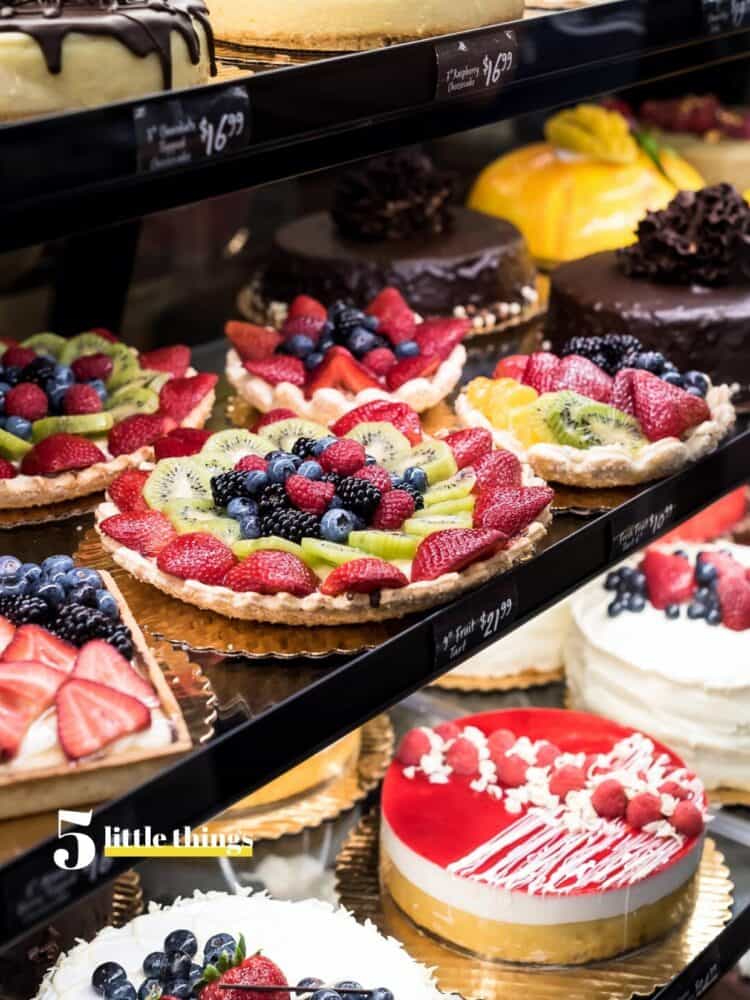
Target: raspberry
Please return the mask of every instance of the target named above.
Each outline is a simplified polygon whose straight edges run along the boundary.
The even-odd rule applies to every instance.
[[[592,794],[591,802],[594,809],[599,816],[610,820],[625,817],[628,804],[626,792],[621,783],[615,779],[606,779],[596,786]]]
[[[491,757],[495,762],[514,746],[516,739],[515,734],[511,731],[507,729],[499,729],[491,733],[488,738],[488,745]]]
[[[557,795],[563,802],[568,792],[584,789],[586,783],[586,777],[583,769],[572,765],[564,765],[554,771],[550,778],[549,789],[552,794]]]
[[[7,460],[3,458],[0,458],[0,479],[7,479],[14,478],[17,474],[15,467]]]
[[[34,350],[17,345],[11,345],[2,356],[2,364],[6,367],[13,367],[24,368],[29,364],[36,359],[37,355]]]
[[[384,347],[380,347],[367,352],[362,358],[362,363],[374,373],[379,376],[383,376],[397,363],[397,359],[394,353],[388,348]]]
[[[5,398],[5,412],[7,416],[17,416],[32,422],[46,416],[48,412],[48,400],[44,391],[38,386],[32,383],[24,382],[10,389]]]
[[[113,360],[106,354],[93,354],[79,357],[72,362],[71,366],[77,382],[85,382],[97,379],[104,381],[111,375],[113,368]]]
[[[478,773],[479,755],[476,746],[469,740],[464,737],[459,737],[452,745],[446,754],[446,762],[457,775],[472,776]]]
[[[636,795],[628,804],[626,814],[627,821],[634,829],[639,829],[651,823],[659,821],[662,817],[660,800],[658,796],[647,792]]]
[[[667,780],[659,786],[659,790],[660,794],[667,794],[678,800],[683,800],[688,798],[689,792],[685,787],[676,782],[671,780]]]
[[[183,579],[192,579],[210,585],[221,584],[235,563],[235,558],[229,548],[219,539],[205,532],[196,532],[179,535],[160,551],[157,557],[157,565],[162,571]]]
[[[379,530],[398,530],[407,519],[412,517],[415,511],[415,502],[412,496],[406,491],[398,489],[386,493],[381,499],[375,511],[372,522],[372,527]]]
[[[448,721],[441,723],[435,727],[435,731],[445,743],[456,739],[460,736],[461,730],[455,723]]]
[[[293,474],[287,480],[285,486],[287,495],[291,501],[299,510],[319,516],[325,512],[335,493],[335,488],[333,483],[312,480],[297,474]]]
[[[453,452],[459,470],[475,463],[491,452],[493,443],[491,432],[484,428],[476,428],[472,427],[453,432],[444,439]]]
[[[63,399],[63,413],[67,415],[79,415],[100,412],[103,408],[102,402],[97,392],[92,386],[85,384],[75,384],[68,389]]]
[[[326,322],[325,318],[307,315],[299,315],[288,318],[284,323],[281,331],[286,340],[297,335],[307,336],[316,343],[322,330]]]
[[[497,771],[498,782],[507,787],[519,787],[525,784],[528,770],[528,766],[524,760],[516,754],[504,754],[495,759],[493,758]]]
[[[397,754],[397,758],[399,762],[406,766],[419,766],[422,757],[430,753],[432,745],[428,736],[422,729],[415,728],[408,731],[403,738],[400,744]]]
[[[366,454],[364,447],[357,441],[350,439],[339,439],[326,448],[320,457],[320,463],[326,472],[334,472],[340,475],[347,476],[351,475],[358,470],[365,464]]]
[[[384,589],[395,589],[408,585],[407,577],[394,565],[374,557],[351,560],[335,568],[320,586],[321,593],[332,596],[344,593],[370,593]]]
[[[536,756],[535,760],[536,766],[543,767],[552,765],[561,753],[560,748],[548,741],[543,741],[536,749]]]
[[[383,494],[389,492],[392,488],[391,477],[389,472],[381,466],[375,465],[369,465],[358,470],[353,474],[354,478],[367,480],[371,483]]]
[[[297,597],[304,597],[314,592],[317,588],[317,578],[307,565],[291,553],[275,550],[260,550],[233,568],[226,576],[225,585],[238,592],[251,592],[271,595],[279,593],[287,593]]]
[[[673,827],[680,833],[686,837],[691,838],[699,836],[703,830],[704,822],[701,812],[693,802],[685,800],[678,803],[670,820]]]
[[[261,457],[257,455],[248,455],[243,457],[234,465],[234,471],[240,471],[244,472],[255,471],[265,471],[267,467],[267,462]]]

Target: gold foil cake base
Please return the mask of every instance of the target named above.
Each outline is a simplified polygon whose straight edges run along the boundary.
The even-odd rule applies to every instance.
[[[105,552],[94,529],[90,529],[82,538],[75,556],[76,560],[88,566],[108,571],[115,579],[139,624],[153,635],[190,650],[251,658],[265,658],[324,657],[337,654],[351,654],[378,646],[398,631],[398,620],[347,626],[300,626],[272,625],[230,618],[177,600],[150,586],[137,581]]]
[[[457,991],[469,1000],[544,1000],[558,997],[567,1000],[629,1000],[634,994],[649,995],[683,969],[696,955],[713,941],[731,917],[732,885],[723,857],[711,839],[707,839],[698,872],[696,904],[690,917],[663,940],[624,957],[583,966],[546,968],[487,961],[475,956],[465,955],[421,931],[397,909],[389,896],[380,894],[378,868],[379,817],[373,814],[364,818],[348,837],[339,854],[336,867],[337,889],[341,903],[360,920],[370,919],[383,933],[397,937],[414,959],[434,968],[439,987],[446,992]]]
[[[98,504],[102,502],[103,496],[100,492],[86,496],[76,498],[58,503],[35,507],[9,508],[0,510],[0,530],[4,530],[70,519],[87,514],[93,511]]]
[[[380,715],[363,726],[361,746],[357,760],[341,774],[317,789],[284,801],[273,807],[251,810],[243,813],[241,807],[234,807],[206,825],[212,833],[242,833],[252,836],[255,841],[278,839],[283,836],[297,834],[306,829],[315,828],[351,808],[377,786],[384,775],[392,759],[394,742],[394,730],[387,715]]]
[[[442,689],[469,693],[474,692],[485,693],[527,689],[533,687],[546,685],[564,679],[564,671],[560,668],[548,670],[537,669],[530,667],[516,674],[492,677],[487,675],[477,676],[466,675],[450,672],[445,674],[433,681],[433,685]]]
[[[595,516],[612,510],[631,499],[637,494],[639,488],[585,489],[550,483],[554,490],[554,497],[552,503],[552,510],[556,513],[567,513],[585,517]]]

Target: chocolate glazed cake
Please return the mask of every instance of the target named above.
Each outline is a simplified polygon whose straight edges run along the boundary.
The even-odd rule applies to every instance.
[[[740,383],[740,392],[736,399],[744,410],[750,406],[750,207],[730,185],[722,184],[696,192],[680,192],[664,211],[649,213],[639,226],[637,243],[623,250],[596,254],[560,266],[553,272],[545,335],[555,350],[572,336],[595,336],[615,332],[636,335],[644,347],[664,353],[682,370],[692,368],[707,372],[714,383]]]
[[[396,286],[414,310],[425,316],[437,314],[471,316],[478,333],[506,320],[520,317],[537,304],[535,269],[520,232],[511,223],[447,204],[452,192],[451,182],[422,154],[403,152],[374,160],[342,177],[337,188],[331,213],[321,211],[298,219],[278,229],[269,259],[257,276],[252,293],[253,319],[263,320],[274,314],[274,304],[287,304],[299,293],[309,294],[327,305],[342,299],[364,308],[384,286]]]

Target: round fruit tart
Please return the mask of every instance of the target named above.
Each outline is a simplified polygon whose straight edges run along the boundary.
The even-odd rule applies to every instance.
[[[112,483],[108,500],[97,509],[97,525],[103,543],[116,561],[136,577],[184,601],[235,618],[291,624],[337,624],[393,618],[438,604],[486,581],[529,554],[546,529],[552,493],[513,453],[492,448],[492,435],[485,429],[460,430],[441,439],[423,436],[417,415],[404,404],[377,400],[345,415],[330,428],[297,418],[262,420],[255,432],[234,428],[213,434],[196,454],[159,461],[152,470],[129,470]]]
[[[697,371],[681,372],[659,352],[645,351],[634,336],[613,334],[600,337],[573,337],[563,345],[559,356],[545,351],[506,357],[495,368],[492,379],[476,378],[461,392],[455,407],[462,425],[491,429],[496,444],[519,451],[538,475],[555,482],[592,488],[632,485],[663,477],[713,450],[736,421],[729,385],[713,386],[707,375]]]
[[[338,301],[328,309],[310,296],[301,295],[294,299],[279,330],[231,320],[225,329],[232,346],[226,361],[226,376],[239,394],[263,413],[277,407],[288,407],[301,416],[327,423],[365,403],[382,398],[406,403],[418,413],[431,407],[449,395],[459,381],[467,356],[461,341],[472,328],[469,318],[433,318],[422,320],[409,307],[397,289],[389,287],[382,290],[364,311]]]
[[[140,354],[101,329],[66,339],[52,333],[41,333],[5,348],[0,361],[0,508],[20,508],[58,502],[94,493],[105,488],[119,471],[153,457],[153,441],[178,427],[201,428],[213,408],[216,375],[196,373],[190,366],[190,349],[180,344]]]

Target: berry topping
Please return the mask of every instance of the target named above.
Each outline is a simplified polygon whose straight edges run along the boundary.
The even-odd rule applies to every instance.
[[[176,537],[176,532],[169,519],[162,513],[150,510],[143,512],[134,511],[127,513],[120,513],[104,519],[99,526],[104,533],[126,547],[134,550],[147,557],[157,556],[160,551]]]
[[[255,362],[270,359],[283,340],[282,335],[270,327],[261,327],[250,323],[239,321],[228,321],[225,326],[225,333],[243,362]]]
[[[419,349],[422,354],[437,354],[443,359],[448,357],[451,353],[462,341],[471,328],[471,321],[467,319],[445,318],[426,319],[418,328],[414,339]]]
[[[77,655],[76,647],[49,633],[46,629],[34,624],[23,624],[16,631],[11,641],[4,650],[2,659],[6,662],[36,661],[68,674],[72,671]]]
[[[220,584],[236,562],[231,550],[219,539],[205,532],[194,532],[177,536],[158,552],[157,565],[162,571],[183,579],[191,579],[210,585]]]
[[[161,413],[179,422],[187,418],[203,399],[209,393],[215,388],[218,378],[215,374],[202,373],[195,375],[171,379],[165,383],[159,394],[160,408]]]
[[[379,388],[380,384],[367,369],[347,348],[340,346],[330,347],[324,359],[313,372],[308,389],[310,395],[320,389],[334,388],[355,395],[368,388]]]
[[[657,822],[662,819],[660,796],[647,792],[643,792],[634,796],[627,805],[626,817],[629,824],[636,829],[640,829],[649,824]]]
[[[563,801],[569,792],[583,789],[586,785],[586,776],[583,769],[572,765],[563,765],[555,770],[550,777],[549,786],[551,794],[556,795]]]
[[[492,757],[496,765],[498,782],[506,787],[513,788],[522,786],[527,780],[528,765],[519,755],[505,752]]]
[[[157,439],[161,437],[165,430],[164,418],[158,415],[136,414],[126,418],[112,428],[108,437],[108,447],[111,454],[115,457],[122,454],[130,454],[142,448],[153,445]]]
[[[412,445],[418,444],[422,439],[422,434],[419,416],[407,404],[385,400],[374,400],[350,411],[334,423],[331,428],[331,432],[340,437],[344,436],[358,424],[372,422],[386,422],[391,424],[398,430],[407,437]]]
[[[397,358],[393,351],[386,347],[376,347],[363,355],[362,362],[369,370],[379,377],[385,376],[388,371],[397,363]]]
[[[576,355],[588,359],[610,376],[614,376],[623,366],[626,359],[642,350],[642,346],[639,340],[634,336],[622,334],[609,334],[604,336],[580,337],[573,337],[564,344],[560,352],[561,357]]]
[[[190,365],[191,357],[190,348],[185,345],[169,345],[141,354],[139,359],[142,367],[147,370],[165,372],[178,379],[183,377]]]
[[[152,685],[140,676],[125,657],[103,639],[93,639],[84,644],[78,653],[72,676],[81,679],[94,681],[135,698],[147,705],[154,705],[157,701]]]
[[[750,628],[750,579],[731,575],[720,577],[717,586],[717,592],[723,624],[728,628],[735,631],[742,631]]]
[[[316,481],[294,473],[286,481],[285,488],[291,502],[301,511],[319,516],[325,512],[335,492],[333,483]]]
[[[92,986],[97,993],[104,994],[110,988],[118,983],[126,981],[127,977],[125,970],[117,963],[113,962],[105,962],[96,967],[92,975],[91,982]]]
[[[94,444],[86,438],[66,433],[53,434],[36,444],[24,457],[21,464],[21,472],[28,475],[51,475],[66,471],[82,469],[106,460],[102,451]]]
[[[667,794],[680,801],[687,798],[689,794],[688,790],[677,782],[673,780],[669,780],[664,782],[660,785],[658,790],[660,794]]]
[[[479,755],[477,748],[470,740],[464,737],[459,737],[452,744],[445,754],[446,763],[455,773],[465,776],[473,776],[478,773]]]
[[[551,488],[544,486],[517,487],[505,486],[492,486],[480,494],[474,511],[475,523],[478,527],[490,529],[501,532],[509,538],[519,534],[533,522],[552,501],[554,493]]]
[[[523,376],[529,360],[529,355],[519,355],[510,355],[500,360],[493,371],[492,375],[493,379],[509,378],[523,383]]]
[[[365,480],[369,482],[379,490],[381,494],[389,492],[392,488],[391,476],[389,472],[381,466],[377,465],[368,465],[358,470],[353,474],[354,478]]]
[[[326,308],[316,299],[308,295],[300,294],[295,297],[290,304],[288,312],[288,319],[295,319],[301,316],[314,318],[325,321],[329,317]]]
[[[72,759],[78,759],[94,753],[123,736],[148,728],[151,721],[151,713],[142,701],[100,683],[74,678],[65,682],[57,692],[56,703],[59,742],[67,756]]]
[[[433,580],[447,573],[459,572],[472,563],[489,557],[505,544],[506,538],[501,532],[493,530],[461,529],[448,529],[435,532],[425,537],[419,545],[412,566],[412,581]]]
[[[494,486],[521,486],[522,480],[522,469],[520,461],[516,455],[509,451],[498,449],[483,456],[473,464],[476,480],[475,490],[480,492]]]
[[[497,760],[515,745],[516,739],[515,734],[511,731],[507,729],[499,729],[491,733],[488,738],[488,747],[491,757],[497,764]]]
[[[522,379],[523,384],[531,386],[540,394],[555,391],[557,374],[561,361],[556,355],[546,352],[537,352],[530,355]]]
[[[395,565],[374,557],[353,560],[336,567],[326,578],[320,586],[321,593],[331,596],[346,593],[370,593],[384,589],[395,589],[408,585],[408,579]]]
[[[489,455],[492,450],[492,435],[490,431],[483,428],[468,428],[450,433],[444,439],[451,449],[454,455],[458,469],[471,465],[473,466],[483,458]]]
[[[544,767],[552,765],[561,754],[560,748],[548,741],[542,741],[536,748],[535,764],[539,767]]]
[[[37,356],[34,350],[17,345],[11,345],[3,355],[2,361],[5,368],[10,367],[23,369],[35,360]]]
[[[555,391],[567,389],[574,391],[602,403],[609,403],[612,398],[613,382],[611,377],[593,362],[584,357],[574,354],[563,358],[556,370],[554,378],[554,387]]]
[[[442,740],[446,742],[457,739],[459,736],[461,731],[458,725],[451,721],[446,721],[437,725],[434,730],[441,738]]]
[[[327,447],[318,458],[325,472],[333,472],[343,476],[351,476],[365,464],[366,454],[364,447],[358,442],[351,439],[339,439]]]
[[[122,513],[126,513],[135,511],[145,512],[150,509],[143,496],[143,488],[149,476],[148,472],[135,469],[126,469],[115,478],[108,488],[109,496]]]
[[[250,472],[255,471],[261,471],[265,473],[267,466],[267,462],[259,456],[255,455],[248,455],[241,458],[234,467],[234,471]]]
[[[206,442],[211,436],[210,432],[202,429],[182,427],[178,427],[154,441],[154,454],[157,461],[164,458],[177,457],[185,457],[199,453]]]
[[[373,484],[367,480],[356,476],[350,476],[341,479],[336,486],[336,494],[343,503],[345,508],[349,510],[366,521],[370,520],[381,502],[381,491]]]
[[[308,566],[292,553],[279,550],[261,550],[254,553],[233,568],[226,576],[225,585],[238,592],[251,592],[270,595],[280,593],[287,593],[297,597],[304,597],[314,592],[317,588],[317,579]]]
[[[32,422],[46,416],[48,412],[48,401],[46,393],[36,384],[28,382],[22,382],[9,390],[5,397],[5,416],[16,416]]]
[[[18,473],[12,463],[6,459],[0,457],[0,480],[15,478]]]
[[[418,378],[427,378],[436,372],[441,362],[440,356],[436,354],[418,354],[398,361],[386,374],[386,384],[389,390],[394,391],[406,383]]]
[[[678,604],[688,600],[692,595],[696,587],[693,568],[688,559],[680,555],[667,553],[656,549],[649,549],[641,564],[641,569],[646,578],[648,598],[655,608],[662,610],[673,604]]]
[[[399,489],[394,489],[382,496],[373,516],[372,527],[381,530],[390,530],[399,529],[408,518],[412,517],[415,511],[415,502],[413,496],[405,490]]]
[[[423,729],[415,728],[407,732],[400,743],[397,754],[398,761],[406,766],[417,766],[423,756],[430,753],[432,745],[428,735]]]
[[[225,988],[235,983],[243,986],[284,987],[288,986],[287,980],[278,966],[268,958],[259,953],[243,960],[240,964],[220,973],[200,991],[201,1000],[289,1000],[290,994],[287,989],[256,991],[246,988],[234,990]]]
[[[103,408],[102,400],[94,387],[87,384],[75,384],[66,391],[63,398],[62,409],[64,414],[71,415],[94,413],[100,412]]]
[[[299,358],[282,355],[274,355],[266,359],[245,362],[245,367],[247,371],[273,385],[277,385],[286,382],[299,387],[305,386],[305,366]]]
[[[671,822],[676,831],[686,837],[691,838],[697,837],[702,833],[704,826],[704,822],[702,813],[694,803],[690,801],[679,801],[670,819]]]
[[[710,412],[705,400],[673,386],[654,375],[644,371],[635,371],[631,378],[630,385],[633,414],[639,422],[645,435],[649,440],[654,441],[669,437],[681,438],[687,431],[704,421],[710,419]]]
[[[107,354],[99,353],[98,354],[84,355],[72,361],[71,367],[77,382],[88,382],[96,380],[106,381],[112,373],[114,365],[112,360]]]

